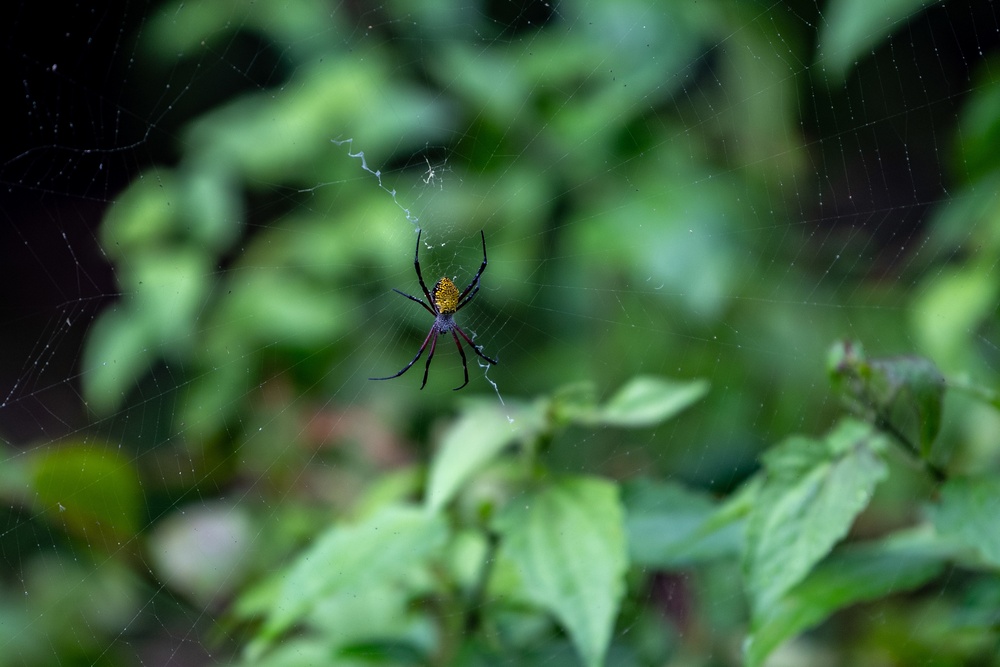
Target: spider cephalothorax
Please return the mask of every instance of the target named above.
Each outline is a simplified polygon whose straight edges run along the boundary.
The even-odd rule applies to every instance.
[[[496,365],[497,361],[488,357],[454,321],[453,316],[473,299],[480,289],[480,279],[487,265],[487,259],[484,233],[481,231],[483,254],[483,261],[478,271],[466,289],[460,293],[453,281],[443,276],[434,286],[432,290],[428,290],[422,276],[419,260],[420,237],[422,232],[418,232],[414,261],[415,272],[426,301],[393,288],[396,292],[413,301],[418,303],[435,317],[431,328],[416,355],[402,370],[391,376],[379,378],[368,378],[372,380],[386,380],[399,377],[415,364],[430,343],[430,349],[425,368],[421,389],[426,385],[430,364],[435,352],[438,334],[451,332],[463,362],[464,382],[454,390],[462,389],[469,381],[466,355],[460,341],[459,336],[470,346],[477,355],[491,365]]]

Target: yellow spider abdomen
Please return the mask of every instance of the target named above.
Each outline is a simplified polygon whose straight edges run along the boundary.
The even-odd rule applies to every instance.
[[[449,278],[443,276],[435,285],[432,291],[432,295],[435,306],[440,314],[454,314],[457,310],[460,294],[459,290]]]

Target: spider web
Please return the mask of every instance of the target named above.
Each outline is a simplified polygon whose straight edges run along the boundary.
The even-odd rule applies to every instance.
[[[999,365],[995,164],[997,16],[990,2],[669,3],[641,2],[330,4],[299,0],[292,3],[155,3],[42,10],[23,2],[7,10],[4,86],[10,118],[0,168],[4,197],[0,415],[6,507],[0,554],[4,564],[1,643],[14,664],[203,665],[236,662],[253,631],[231,620],[233,602],[265,573],[290,561],[323,523],[404,489],[448,423],[470,405],[497,405],[511,423],[522,418],[518,407],[583,386],[600,402],[634,377],[704,378],[712,389],[698,407],[656,428],[575,430],[551,451],[556,471],[680,481],[714,494],[729,494],[757,468],[761,450],[793,433],[822,433],[843,411],[827,390],[825,355],[835,339],[854,338],[874,355],[921,354],[950,374],[996,386]],[[694,574],[655,574],[639,602],[656,613],[633,613],[616,627],[611,662],[634,635],[646,638],[636,662],[740,663],[734,647],[746,630],[738,570],[731,563]],[[411,257],[419,229],[421,270],[429,286],[445,275],[464,290],[480,265],[482,229],[490,258],[479,295],[455,319],[498,365],[490,368],[467,349],[470,383],[460,393],[461,360],[447,336],[440,339],[425,389],[419,390],[424,358],[398,379],[373,383],[411,360],[431,323],[427,312],[390,290],[420,295]],[[893,607],[838,617],[840,637],[866,623],[903,636],[911,664],[936,664],[925,646],[947,631]],[[961,404],[946,428],[985,461],[995,460],[997,418],[987,409]],[[912,519],[899,500],[920,483],[908,478],[862,531]],[[848,660],[828,642],[805,643],[803,662]],[[544,665],[574,660],[568,642],[535,656]],[[962,581],[947,580],[933,596],[944,603],[963,595]]]

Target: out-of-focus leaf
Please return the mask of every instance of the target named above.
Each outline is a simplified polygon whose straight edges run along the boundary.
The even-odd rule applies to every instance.
[[[520,410],[498,406],[495,402],[475,404],[465,411],[444,435],[441,446],[431,465],[427,494],[427,505],[432,510],[438,510],[446,504],[469,478],[492,460],[508,445],[528,432],[537,431],[540,426],[540,415],[530,409]]]
[[[774,605],[755,617],[754,626],[745,646],[747,665],[753,667],[763,664],[768,655],[784,641],[821,622],[835,611],[856,603],[910,590],[925,583],[939,574],[946,564],[945,556],[935,546],[925,530],[898,535],[877,543],[852,547],[832,555]]]
[[[157,170],[141,174],[115,201],[101,225],[100,234],[102,248],[114,261],[126,261],[136,252],[144,252],[151,248],[164,247],[178,232],[181,210],[182,190],[174,173],[168,170]]]
[[[933,274],[919,290],[919,296],[913,306],[912,313],[913,322],[921,348],[941,362],[946,371],[955,372],[966,370],[974,364],[977,357],[972,355],[970,334],[978,329],[981,322],[995,312],[997,302],[1000,297],[1000,281],[995,280],[993,256],[984,256],[963,266],[944,268]]]
[[[789,438],[768,452],[764,459],[766,470],[763,484],[756,498],[747,528],[744,569],[755,618],[766,613],[792,587],[806,577],[811,570],[847,532],[858,513],[867,506],[876,485],[886,474],[886,467],[880,455],[886,443],[884,437],[867,424],[846,419],[821,440],[802,437]]]
[[[826,6],[819,36],[819,59],[826,75],[842,79],[846,77],[853,66],[863,55],[869,53],[883,38],[904,27],[909,19],[931,4],[933,0],[881,0],[875,3],[868,0],[834,0]]]
[[[199,53],[206,43],[221,39],[228,42],[236,31],[259,33],[276,42],[281,49],[303,57],[320,44],[328,48],[342,41],[330,34],[340,27],[337,20],[341,12],[331,12],[323,3],[312,0],[292,0],[281,4],[265,3],[243,4],[239,2],[190,3],[179,1],[163,5],[144,31],[144,39],[141,43],[159,58],[173,64],[179,53],[187,55],[191,51]],[[238,22],[233,20],[236,13],[241,18]]]
[[[64,527],[75,536],[86,539],[88,543],[112,552],[116,551],[133,538],[137,530],[143,501],[141,489],[136,471],[130,462],[117,450],[88,444],[74,444],[50,448],[41,453],[35,462],[32,479],[37,504],[51,522]]]
[[[934,442],[940,428],[945,388],[944,377],[933,363],[921,357],[893,357],[867,360],[861,345],[850,341],[843,341],[834,345],[829,354],[828,367],[833,385],[845,395],[852,407],[879,426],[891,429],[892,433],[902,435],[919,450],[914,453],[926,460],[931,459]],[[945,452],[937,452],[935,458],[943,457]]]
[[[194,378],[184,387],[175,420],[175,426],[185,439],[194,442],[200,442],[221,427],[242,405],[241,400],[249,389],[250,377],[247,370],[247,364],[250,354],[241,343],[236,342],[229,346],[218,348],[219,352],[213,359],[214,365],[209,372],[203,373]]]
[[[941,487],[940,500],[931,507],[931,517],[936,529],[943,539],[953,540],[962,547],[972,549],[987,563],[996,568],[1000,568],[1000,479],[994,475],[968,478],[952,478]]]
[[[222,305],[222,324],[228,331],[237,332],[243,341],[257,345],[276,342],[280,344],[296,346],[315,346],[327,342],[347,325],[347,309],[344,301],[320,286],[284,270],[270,270],[260,268],[234,279],[231,293]]]
[[[206,605],[229,596],[242,582],[242,574],[250,563],[247,555],[252,552],[254,529],[249,516],[239,508],[219,504],[206,507],[185,507],[183,511],[174,513],[157,524],[149,539],[149,552],[161,580]]]
[[[259,655],[282,633],[309,614],[318,603],[332,604],[331,598],[340,595],[362,595],[369,587],[389,581],[395,581],[422,565],[427,558],[441,548],[447,539],[448,530],[443,518],[438,514],[414,507],[391,507],[355,526],[337,526],[322,534],[313,545],[304,552],[285,574],[280,594],[262,628],[260,636],[250,647],[251,655]]]
[[[239,195],[239,186],[232,173],[209,163],[181,173],[179,179],[182,188],[185,231],[192,244],[202,249],[218,252],[228,249],[238,236],[242,228],[242,205]]]
[[[707,494],[694,491],[677,484],[643,479],[626,484],[623,489],[623,501],[626,511],[626,527],[632,564],[666,569],[686,567],[694,564],[737,555],[742,545],[743,524],[734,517],[727,521],[716,521],[719,505]]]
[[[140,320],[148,333],[149,340],[159,349],[183,350],[190,346],[196,320],[203,308],[213,267],[213,260],[202,250],[190,246],[165,249],[150,249],[132,256],[121,271],[122,286],[129,293],[126,302],[133,307],[133,317]]]
[[[997,75],[996,57],[992,56],[980,70],[982,74],[971,84],[969,96],[962,109],[959,130],[955,133],[956,149],[955,164],[961,167],[954,170],[956,176],[978,186],[972,191],[963,193],[948,204],[948,209],[955,207],[962,208],[962,202],[970,198],[977,204],[983,200],[975,196],[979,191],[990,204],[984,210],[995,214],[994,198],[990,195],[994,190],[990,187],[997,178],[998,155],[989,148],[1000,142],[1000,79]],[[966,220],[966,226],[972,221]]]
[[[623,513],[616,485],[601,479],[575,477],[562,480],[523,500],[514,502],[497,522],[502,541],[501,557],[514,564],[526,597],[535,604],[553,614],[569,634],[586,665],[593,666],[601,664],[609,644],[614,623],[624,590],[624,577],[628,562]]]
[[[148,368],[157,355],[144,323],[134,316],[128,305],[112,306],[100,314],[89,331],[83,357],[81,382],[84,396],[88,407],[100,416],[116,410]]]
[[[586,217],[572,232],[571,241],[582,255],[595,258],[588,271],[603,293],[609,287],[604,276],[626,275],[628,285],[643,286],[646,298],[658,303],[664,302],[700,320],[712,321],[721,315],[732,293],[741,289],[740,276],[743,269],[752,270],[728,234],[740,207],[733,189],[706,168],[665,156],[666,163],[657,162],[656,167],[641,170],[627,186],[613,182],[593,193]],[[646,193],[641,197],[631,196],[634,189]]]

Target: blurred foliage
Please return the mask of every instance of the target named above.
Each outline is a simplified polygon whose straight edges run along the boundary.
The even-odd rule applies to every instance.
[[[935,204],[899,238],[842,211],[889,208],[866,182],[829,210],[824,197],[839,197],[830,164],[857,158],[838,141],[878,134],[859,166],[889,176],[881,155],[932,92],[894,60],[892,35],[922,18],[926,2],[761,3],[570,2],[521,8],[453,1],[372,6],[230,1],[160,5],[136,39],[137,96],[156,98],[178,83],[170,149],[113,201],[99,234],[122,294],[91,327],[79,377],[96,436],[35,447],[0,476],[18,532],[5,534],[21,586],[33,592],[26,605],[0,604],[4,638],[25,664],[151,664],[128,649],[157,632],[208,646],[201,662],[288,666],[314,664],[762,664],[776,651],[800,664],[1000,664],[1000,528],[997,279],[1000,80],[991,55],[977,61],[967,96],[939,94],[963,105],[930,121],[935,175],[949,185],[919,198]],[[499,365],[462,392],[451,394],[458,367],[440,358],[423,392],[409,375],[385,384],[365,379],[403,366],[430,325],[425,312],[388,291],[413,291],[414,226],[424,228],[424,276],[456,271],[463,286],[478,266],[478,231],[484,228],[491,260],[475,304],[461,313]],[[851,116],[874,99],[904,108],[884,116]],[[899,79],[901,103],[885,90]]]

